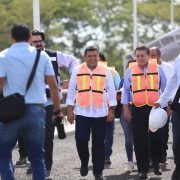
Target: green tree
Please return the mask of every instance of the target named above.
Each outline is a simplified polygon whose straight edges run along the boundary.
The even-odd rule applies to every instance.
[[[122,60],[126,54],[132,51],[133,38],[132,33],[133,26],[132,21],[132,0],[98,0],[94,1],[88,0],[40,0],[41,24],[41,29],[46,33],[46,47],[59,50],[71,54],[73,54],[82,60],[83,51],[86,46],[91,45],[96,45],[107,57],[110,66],[115,65],[117,70],[122,74]],[[167,32],[171,29],[170,25],[170,0],[165,0],[161,1],[157,0],[139,0],[137,5],[138,9],[138,42],[145,43],[155,39],[160,35]],[[0,0],[0,20],[1,24],[0,33],[0,51],[10,45],[10,28],[14,23],[19,22],[28,23],[32,28],[32,0]],[[174,19],[177,26],[180,22],[180,3],[177,1],[174,5],[175,18]]]
[[[0,50],[2,50],[6,48],[11,44],[11,41],[10,30],[14,23],[22,22],[25,23],[31,26],[32,26],[32,0],[25,0],[27,1],[21,0],[1,0],[0,3],[0,20],[1,24],[0,33]]]

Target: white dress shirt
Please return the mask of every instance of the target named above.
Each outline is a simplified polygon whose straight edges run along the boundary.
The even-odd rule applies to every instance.
[[[73,56],[69,55],[66,54],[59,51],[57,51],[57,58],[58,66],[60,67],[64,67],[62,66],[68,67],[69,71],[70,75],[71,74],[74,68],[75,67],[79,65],[79,60]]]
[[[169,63],[162,61],[161,62],[160,66],[161,66],[165,74],[167,80],[171,77],[173,70],[173,66]]]
[[[71,74],[74,68],[75,67],[79,65],[79,60],[73,56],[72,55],[68,55],[64,53],[63,53],[60,51],[55,52],[57,53],[57,60],[58,67],[67,67],[69,71],[69,74]],[[53,103],[51,98],[47,98],[47,104],[46,102],[45,106],[52,105]],[[60,89],[60,84],[61,80],[59,76],[58,83],[58,88]],[[60,96],[61,100],[63,97],[62,98],[62,93],[60,90]],[[53,58],[53,59],[51,57],[51,60],[55,60],[54,57]]]
[[[107,71],[106,82],[106,83],[105,87],[106,91],[104,89],[104,101],[102,107],[98,108],[94,106],[93,102],[91,100],[90,106],[86,107],[80,107],[77,102],[76,104],[75,101],[76,94],[77,88],[76,90],[77,85],[76,81],[76,77],[80,66],[77,66],[73,71],[70,79],[68,92],[66,102],[67,105],[75,106],[75,113],[76,115],[80,115],[88,117],[102,117],[107,116],[108,112],[107,98],[108,100],[110,108],[111,106],[115,106],[117,105],[116,98],[116,93],[114,83],[111,74],[110,70]],[[93,73],[93,71],[92,71],[88,68],[90,73]]]
[[[172,75],[169,79],[167,83],[167,85],[165,89],[163,94],[161,95],[159,101],[158,99],[158,103],[160,103],[161,107],[163,107],[167,106],[169,100],[170,102],[172,95],[172,94],[175,90],[176,93],[178,86],[179,88],[180,82],[180,54],[175,60],[175,62],[173,66],[173,70]]]

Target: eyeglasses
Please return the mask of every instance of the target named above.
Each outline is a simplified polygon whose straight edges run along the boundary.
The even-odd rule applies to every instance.
[[[37,44],[42,43],[44,41],[42,40],[35,40],[37,41],[33,41],[30,43]]]

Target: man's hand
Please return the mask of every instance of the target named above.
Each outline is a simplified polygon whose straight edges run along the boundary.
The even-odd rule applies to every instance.
[[[111,106],[108,111],[107,122],[112,122],[114,120],[115,116],[115,108],[111,108]]]
[[[160,104],[157,102],[155,102],[153,106],[156,107],[160,107]]]
[[[74,124],[75,117],[74,112],[74,107],[69,105],[68,104],[68,108],[67,119],[68,120],[70,124]]]
[[[2,91],[4,84],[5,78],[1,77],[0,78],[0,93]]]
[[[131,114],[130,110],[128,106],[129,105],[123,105],[124,112],[124,116],[127,121],[130,122],[132,117]]]
[[[55,122],[59,119],[63,119],[64,117],[64,115],[60,109],[58,110],[53,111],[53,115],[52,115],[51,119],[53,123],[57,123]]]
[[[166,111],[168,116],[171,116],[172,114],[172,109],[171,111],[170,106],[167,106]]]

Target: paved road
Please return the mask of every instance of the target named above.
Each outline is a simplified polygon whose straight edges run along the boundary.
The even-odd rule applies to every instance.
[[[55,137],[54,144],[54,162],[51,177],[52,180],[93,180],[92,165],[91,160],[89,163],[89,171],[88,175],[84,178],[81,177],[79,172],[80,162],[78,158],[75,143],[74,137],[74,133],[70,132],[65,140],[60,140]],[[119,122],[116,122],[115,134],[115,138],[114,142],[112,160],[112,166],[105,166],[105,169],[103,173],[105,180],[132,180],[137,179],[137,170],[136,166],[135,169],[131,174],[125,173],[126,159],[122,129],[120,126]],[[170,180],[173,168],[174,168],[172,150],[172,134],[170,134],[168,156],[168,160],[169,164],[166,166],[162,166],[163,172],[163,176],[155,176],[151,170],[148,175],[150,180]],[[32,180],[31,176],[25,174],[27,167],[28,166],[18,167],[15,166],[15,172],[16,180]],[[13,152],[13,161],[14,164],[19,157],[16,148]],[[74,127],[68,127],[69,132],[75,128]],[[171,133],[171,128],[170,131]]]

